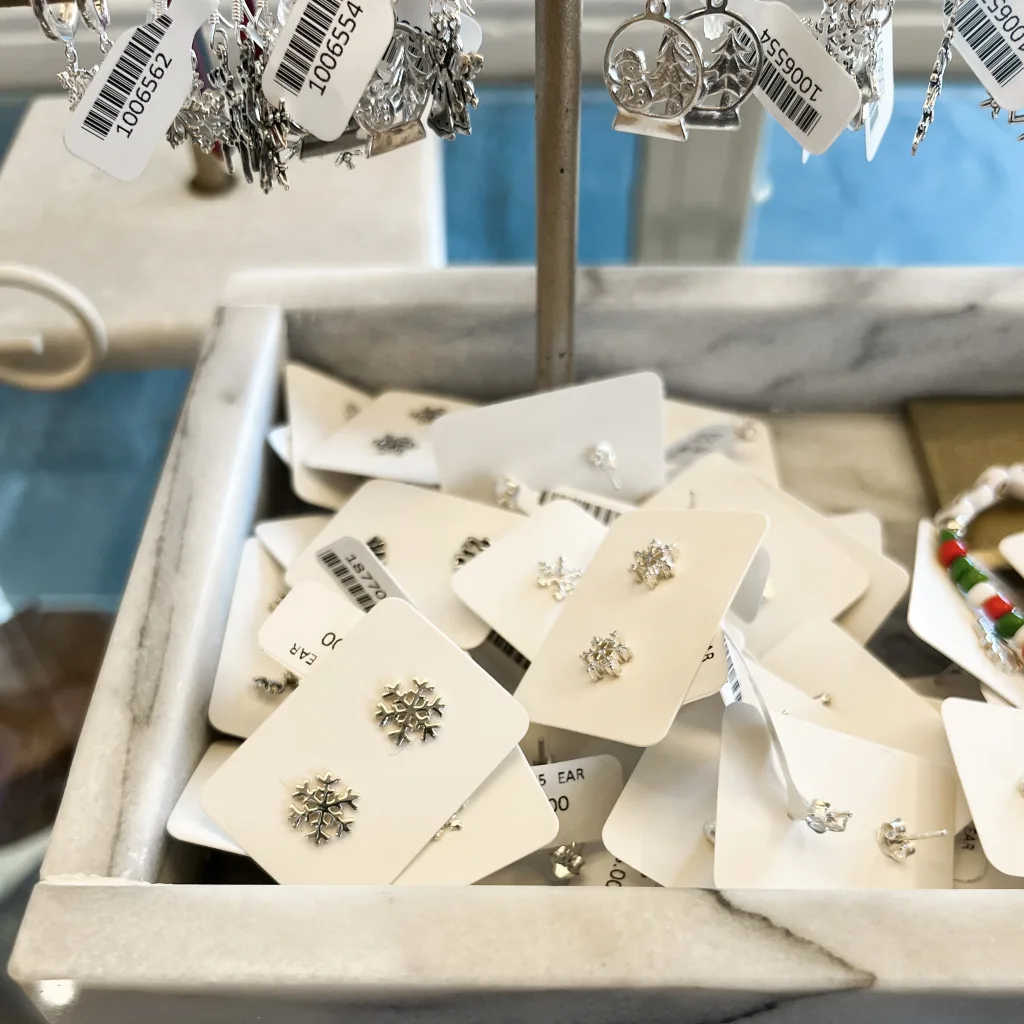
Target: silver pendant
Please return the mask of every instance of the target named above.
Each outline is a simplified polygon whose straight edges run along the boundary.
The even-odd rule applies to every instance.
[[[912,141],[911,152],[914,156],[924,139],[934,120],[935,107],[942,88],[945,72],[952,57],[952,42],[956,27],[957,17],[962,0],[954,0],[947,19],[946,25],[929,79],[922,113]]]
[[[646,122],[662,122],[663,126],[685,138],[684,118],[699,98],[703,85],[703,66],[698,44],[684,27],[670,18],[668,0],[647,0],[644,12],[625,21],[609,38],[604,57],[604,80],[610,96],[619,112],[612,126],[618,130],[642,131]]]
[[[293,828],[307,828],[306,838],[310,839],[316,846],[329,842],[332,837],[341,838],[352,829],[353,819],[345,817],[347,810],[355,812],[358,796],[348,787],[342,789],[337,778],[330,772],[316,776],[316,785],[311,786],[309,780],[305,780],[297,786],[293,794],[288,819]]]
[[[441,726],[439,722],[432,720],[442,718],[445,706],[440,698],[432,697],[434,689],[427,680],[414,678],[410,689],[402,692],[398,683],[385,689],[375,714],[380,728],[390,728],[388,736],[399,748],[418,736],[424,743],[428,738],[436,738]]]

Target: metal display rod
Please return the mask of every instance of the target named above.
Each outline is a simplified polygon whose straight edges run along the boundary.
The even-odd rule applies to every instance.
[[[549,389],[571,383],[573,373],[575,285],[577,250],[578,186],[581,72],[581,0],[535,0],[536,105],[536,147],[537,389]]]

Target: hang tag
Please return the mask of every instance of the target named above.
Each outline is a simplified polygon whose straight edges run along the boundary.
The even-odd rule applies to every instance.
[[[175,0],[173,10],[122,35],[107,55],[75,110],[71,113],[63,136],[67,151],[122,181],[136,180],[148,164],[187,97],[193,81],[191,49],[195,33],[216,9],[215,0]]]
[[[361,611],[367,612],[388,597],[410,600],[393,577],[366,544],[352,537],[344,537],[316,551],[316,558],[329,578],[342,589]]]
[[[344,132],[373,73],[392,38],[395,21],[391,0],[296,0],[269,58],[262,80],[264,94],[273,103],[284,102],[290,117],[319,139],[332,142]]]
[[[526,658],[532,660],[564,608],[573,599],[575,587],[605,537],[606,529],[586,512],[571,502],[558,501],[542,507],[535,516],[523,518],[517,526],[455,573],[452,580],[455,593],[465,604]]]
[[[608,754],[599,754],[590,757],[536,766],[532,769],[559,821],[558,832],[549,845],[557,846],[574,842],[578,844],[600,841],[603,827],[623,788],[623,768],[614,757]]]
[[[267,435],[267,441],[268,445],[287,467],[291,467],[291,428],[287,423],[273,428]]]
[[[522,751],[516,747],[456,814],[456,820],[439,832],[394,881],[396,885],[470,885],[552,843],[559,826],[558,820]]]
[[[999,544],[999,552],[1007,562],[1019,575],[1024,576],[1024,533],[1016,533],[1004,537]]]
[[[258,640],[263,651],[301,680],[334,655],[343,640],[364,615],[344,597],[323,584],[307,581],[297,585],[280,603],[259,629]]]
[[[552,490],[537,492],[537,501],[529,504],[521,503],[523,512],[528,515],[533,515],[546,505],[558,501],[572,502],[605,527],[622,515],[635,510],[635,505],[602,496],[597,496],[588,492],[569,487],[559,487]]]
[[[297,496],[310,504],[334,510],[340,508],[362,482],[359,478],[343,474],[326,472],[309,468],[306,464],[309,455],[325,440],[360,412],[370,399],[367,394],[333,377],[321,373],[293,361],[285,366],[285,394],[292,435],[292,487]]]
[[[864,124],[866,157],[869,162],[873,160],[893,115],[895,96],[893,38],[893,24],[891,16],[879,33],[876,45],[875,73],[879,99],[866,105],[864,113]]]
[[[761,514],[672,511],[638,511],[613,522],[604,541],[515,693],[534,721],[638,746],[649,746],[664,737],[687,695],[712,639],[764,535],[767,523]],[[678,546],[675,575],[653,589],[637,581],[629,569],[637,553],[656,539]],[[619,662],[622,675],[593,679],[583,657],[597,640],[612,641],[613,630],[633,657]],[[628,654],[612,652],[608,670]]]
[[[389,391],[370,402],[363,411],[335,431],[310,451],[306,461],[309,468],[335,471],[425,485],[435,485],[439,482],[431,435],[431,423],[459,410],[472,408],[470,403],[415,392]]]
[[[432,35],[432,20],[429,0],[395,0],[395,13],[396,21],[408,23],[420,32],[428,35]],[[483,34],[479,22],[465,14],[460,14],[460,25],[459,34],[463,51],[469,53],[481,53]]]
[[[1021,782],[1024,772],[1021,767],[1021,752],[1024,747],[1024,712],[1016,708],[1001,708],[982,702],[950,698],[942,704],[942,717],[956,766],[978,834],[989,862],[1000,872],[1017,877],[1024,876],[1024,796],[1021,791]]]
[[[434,424],[432,436],[443,491],[493,504],[497,479],[507,476],[538,491],[575,487],[598,495],[629,502],[640,500],[664,485],[662,409],[663,383],[655,373],[640,373],[531,395],[446,417]],[[601,468],[598,449],[606,453],[615,467]]]
[[[281,703],[291,691],[281,665],[262,650],[257,639],[260,628],[281,603],[287,591],[281,569],[267,553],[258,539],[251,538],[244,544],[210,700],[209,713],[210,723],[220,732],[243,738],[248,737]]]
[[[867,511],[855,512],[825,516],[829,523],[865,547],[878,554],[884,554],[884,543],[883,528],[881,519],[873,513]]]
[[[861,94],[856,82],[824,49],[796,12],[779,0],[731,0],[731,9],[749,21],[759,35],[764,54],[764,67],[754,94],[774,119],[806,150],[815,155],[823,154],[847,126],[861,105]]]
[[[483,548],[483,542],[493,543],[524,521],[520,515],[430,490],[386,481],[372,481],[364,485],[316,537],[286,574],[286,581],[293,586],[304,580],[322,581],[324,570],[315,553],[343,536],[362,538],[380,537],[387,545],[386,568],[407,594],[411,602],[457,644],[467,650],[480,645],[488,635],[488,625],[460,601],[453,589],[452,581],[456,558],[470,559],[473,552]]]
[[[908,625],[915,634],[1014,706],[1024,707],[1024,673],[1005,671],[986,654],[975,628],[976,615],[938,560],[935,528],[929,520],[922,520],[919,525],[916,553],[907,616]]]
[[[770,524],[763,545],[772,561],[769,579],[771,594],[745,632],[747,645],[755,656],[769,649],[808,618],[833,617],[843,612],[868,590],[869,575],[845,550],[851,542],[820,515],[720,455],[710,455],[679,475],[661,492],[644,504],[644,509],[693,508],[708,510],[759,512],[767,516]]]
[[[254,532],[267,551],[282,568],[287,570],[332,519],[327,515],[304,515],[265,520],[256,524]]]
[[[954,46],[984,87],[1003,109],[1013,111],[1024,105],[1024,29],[1024,9],[1015,3],[999,3],[994,0],[962,0],[956,15],[956,28],[953,39]],[[954,6],[953,0],[944,0],[944,18],[949,18]]]
[[[345,653],[322,666],[213,776],[201,793],[205,811],[279,883],[390,885],[509,755],[528,728],[525,710],[406,601],[389,600],[362,616],[344,641]],[[311,823],[293,827],[288,817],[297,785],[328,772],[338,779],[339,797],[350,787],[356,796],[355,808],[344,810],[352,830],[317,846],[307,836]],[[415,679],[429,682],[444,707],[437,736],[398,746],[375,716],[379,704],[395,708],[385,689],[398,685],[407,693]]]
[[[716,695],[682,707],[664,740],[645,750],[603,828],[603,843],[613,854],[663,886],[714,888],[714,848],[705,834],[705,825],[716,817],[721,725],[725,705]]]
[[[802,818],[794,820],[787,815],[785,791],[772,762],[771,747],[762,717],[756,708],[740,701],[727,707],[724,714],[716,816],[715,881],[718,888],[831,889],[883,889],[948,888],[952,887],[953,835],[916,842],[916,853],[900,864],[883,853],[878,840],[879,827],[894,817],[903,817],[910,832],[937,830],[951,825],[954,799],[954,777],[932,762],[815,725],[792,716],[776,716],[775,725],[795,776],[814,786],[808,796],[830,802],[834,810],[852,813],[844,833],[813,833]]]
[[[246,852],[212,820],[203,810],[200,803],[200,793],[206,783],[238,748],[239,743],[225,740],[212,743],[196,768],[168,818],[167,831],[174,838],[184,842],[244,856]]]

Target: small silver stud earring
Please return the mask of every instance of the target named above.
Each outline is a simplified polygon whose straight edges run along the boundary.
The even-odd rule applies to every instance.
[[[496,480],[494,488],[494,497],[498,506],[509,511],[522,511],[518,501],[521,490],[521,484],[510,476],[503,476]]]
[[[342,788],[337,777],[330,772],[315,776],[316,784],[311,786],[308,779],[297,785],[292,797],[288,819],[293,828],[309,828],[305,836],[317,846],[329,842],[332,837],[341,838],[352,830],[353,819],[345,817],[346,809],[355,812],[358,796],[348,787]]]
[[[448,410],[443,407],[428,406],[409,412],[410,418],[421,425],[430,425],[446,414]]]
[[[710,845],[714,846],[716,841],[716,819],[710,819],[703,824],[703,833],[705,838]]]
[[[807,808],[808,812],[805,818],[805,822],[810,829],[817,834],[823,834],[827,832],[844,832],[852,815],[851,812],[832,811],[830,803],[819,799],[811,800]]]
[[[880,848],[885,855],[898,862],[904,862],[916,852],[915,841],[944,837],[950,834],[946,828],[922,833],[907,833],[905,822],[900,818],[895,818],[890,821],[884,822],[878,829],[877,838]]]
[[[607,676],[618,677],[622,674],[622,666],[632,660],[633,652],[622,640],[617,631],[613,631],[606,637],[593,637],[589,648],[578,656],[585,666],[592,681],[598,681]]]
[[[554,563],[539,561],[537,583],[539,587],[547,589],[555,601],[562,602],[570,593],[574,591],[582,575],[582,571],[568,565],[564,557],[560,556]]]
[[[575,841],[568,844],[560,846],[550,852],[549,856],[552,872],[557,883],[564,884],[579,876],[586,860],[580,852]]]
[[[442,725],[433,719],[442,719],[445,707],[441,699],[433,696],[434,688],[428,681],[414,678],[410,689],[402,692],[400,683],[386,687],[375,713],[380,728],[392,728],[388,736],[399,748],[418,736],[424,743],[428,738],[435,739]]]
[[[285,670],[282,679],[278,680],[263,676],[253,677],[253,682],[257,689],[268,696],[278,696],[291,686],[298,686],[299,678],[293,673]]]
[[[375,535],[367,540],[366,545],[382,564],[386,563],[387,557],[387,545],[385,539],[377,535]]]
[[[832,702],[832,695],[826,691],[822,691],[821,693],[814,695],[811,699],[816,701],[823,706],[830,706]]]
[[[634,552],[634,559],[629,568],[637,583],[645,583],[650,589],[654,589],[662,582],[674,578],[679,551],[676,543],[667,543],[653,539],[647,546]]]
[[[463,828],[463,823],[459,815],[466,805],[464,804],[456,813],[451,816],[432,838],[433,841],[438,841],[443,838],[447,832],[460,832]]]
[[[402,455],[407,451],[418,448],[418,444],[413,438],[406,436],[397,436],[389,433],[370,442],[379,454],[387,454]]]
[[[453,559],[453,569],[457,570],[472,561],[476,556],[489,548],[491,543],[488,537],[479,538],[470,536],[472,537],[467,537],[459,551]]]
[[[592,466],[605,472],[615,490],[621,490],[621,485],[616,475],[618,467],[618,458],[612,446],[606,442],[601,442],[589,450],[585,457]]]

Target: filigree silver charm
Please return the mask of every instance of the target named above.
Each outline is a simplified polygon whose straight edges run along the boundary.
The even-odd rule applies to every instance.
[[[262,676],[253,677],[253,682],[257,689],[268,696],[278,696],[286,691],[290,687],[299,685],[299,678],[293,673],[286,670],[280,680]]]
[[[844,832],[852,815],[850,812],[833,811],[830,803],[819,799],[813,799],[808,807],[805,822],[812,831],[818,834],[823,834],[827,832]]]
[[[617,631],[613,631],[606,637],[592,639],[590,647],[579,655],[580,659],[586,666],[588,674],[592,681],[599,681],[607,676],[620,677],[622,670],[622,666],[632,660],[633,654],[631,650],[621,639]]]
[[[466,538],[462,546],[453,559],[453,569],[458,570],[471,561],[479,554],[488,549],[492,543],[487,537],[479,538],[471,536]]]
[[[445,706],[440,698],[431,697],[435,689],[427,681],[414,678],[411,689],[402,692],[400,683],[390,686],[385,689],[375,714],[380,728],[390,728],[389,737],[399,748],[418,736],[424,742],[428,738],[436,738],[441,726],[439,721],[433,720],[442,718]]]
[[[403,455],[406,451],[418,448],[418,444],[413,438],[406,436],[397,436],[389,433],[370,442],[380,454],[388,454]]]
[[[416,422],[423,425],[429,425],[435,422],[446,414],[448,411],[445,407],[427,405],[409,413],[410,418]]]
[[[582,575],[582,571],[568,565],[564,557],[560,556],[554,563],[539,561],[537,582],[538,586],[547,589],[555,601],[561,602],[575,589]]]
[[[668,0],[647,0],[644,13],[629,19],[620,26],[610,38],[604,55],[604,80],[610,96],[620,112],[628,118],[644,118],[656,121],[680,123],[700,96],[703,84],[702,60],[697,43],[684,27],[670,18]],[[653,40],[657,48],[651,65],[643,44]]]
[[[913,841],[944,837],[950,833],[946,828],[927,832],[913,834],[907,832],[905,821],[900,818],[895,818],[890,821],[884,823],[878,828],[877,837],[880,848],[886,856],[900,863],[904,862],[917,851]]]
[[[647,546],[634,552],[634,559],[629,568],[636,582],[645,584],[651,589],[656,588],[659,583],[675,578],[676,561],[679,556],[678,546],[653,539]]]
[[[555,881],[561,884],[566,884],[580,875],[582,869],[585,865],[585,859],[574,841],[568,844],[560,846],[550,852],[549,859]]]
[[[339,779],[329,772],[316,776],[316,785],[311,787],[309,780],[305,780],[297,786],[292,796],[293,802],[290,807],[289,820],[293,828],[309,828],[305,836],[317,846],[329,842],[332,837],[340,838],[352,830],[353,819],[345,817],[346,809],[355,812],[358,796],[348,786],[343,789],[339,784]]]
[[[601,442],[587,451],[584,455],[591,466],[604,471],[615,490],[621,490],[621,485],[616,475],[618,467],[618,458],[612,446],[606,442]]]

